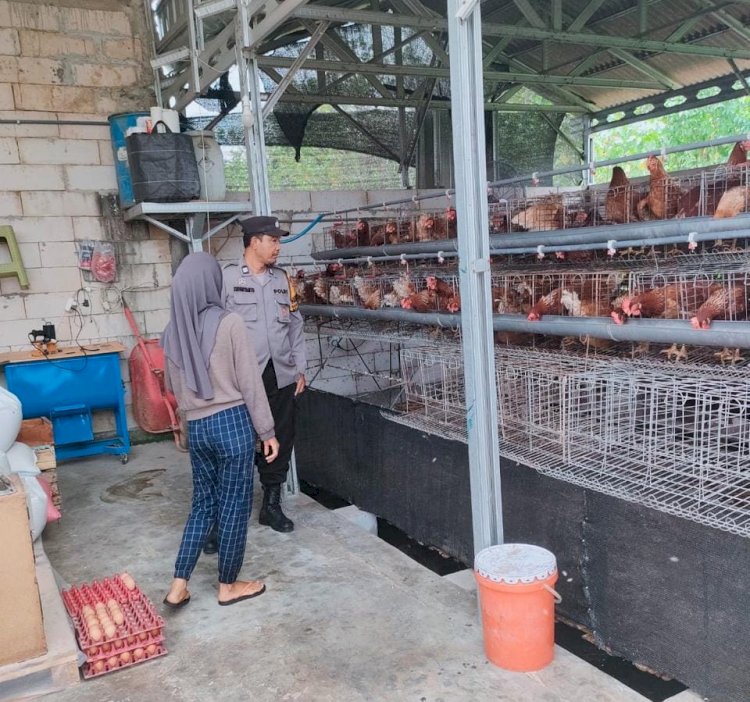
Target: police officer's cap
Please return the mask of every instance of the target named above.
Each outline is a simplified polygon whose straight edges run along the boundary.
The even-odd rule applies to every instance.
[[[243,232],[243,243],[247,247],[251,238],[255,236],[267,235],[277,237],[287,236],[289,232],[281,229],[278,225],[278,218],[271,216],[247,216],[238,220]]]

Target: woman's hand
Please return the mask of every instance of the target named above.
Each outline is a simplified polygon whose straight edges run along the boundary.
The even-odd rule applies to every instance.
[[[276,437],[269,439],[262,442],[263,450],[264,455],[267,463],[271,463],[277,458],[279,451],[279,443]]]

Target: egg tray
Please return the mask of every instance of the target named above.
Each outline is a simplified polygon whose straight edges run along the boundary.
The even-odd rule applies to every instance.
[[[115,657],[114,654],[109,654],[103,658],[104,666],[102,670],[96,670],[97,666],[98,660],[88,662],[83,665],[82,672],[84,679],[88,679],[96,677],[144,663],[167,654],[167,649],[161,644],[155,644],[156,650],[150,655],[146,653],[144,648],[144,657],[138,660],[133,659],[126,663],[122,663],[117,655],[118,661],[110,667],[107,662],[109,658]],[[136,649],[140,647],[136,646]]]
[[[163,648],[163,635],[164,619],[157,614],[153,605],[137,586],[132,590],[128,590],[118,576],[64,590],[62,594],[67,611],[73,621],[79,645],[86,655],[88,662],[94,662],[153,644]],[[85,604],[93,607],[98,602],[106,602],[110,599],[114,599],[119,603],[124,619],[123,624],[116,626],[115,634],[110,637],[103,636],[101,641],[96,642],[91,639],[81,611]]]

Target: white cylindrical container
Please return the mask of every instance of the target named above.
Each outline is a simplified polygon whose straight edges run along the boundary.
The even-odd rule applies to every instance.
[[[0,451],[7,451],[13,445],[20,430],[22,419],[22,409],[21,404],[18,398],[4,388],[0,387]]]
[[[213,132],[207,131],[192,131],[186,132],[192,137],[201,185],[201,200],[222,201],[226,199],[226,181],[224,167],[223,154]]]

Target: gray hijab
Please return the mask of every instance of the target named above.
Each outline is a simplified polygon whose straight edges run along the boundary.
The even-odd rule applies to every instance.
[[[203,400],[210,400],[215,396],[208,372],[209,360],[215,344],[218,327],[221,319],[228,313],[221,304],[222,274],[218,262],[208,253],[200,252],[188,255],[181,263],[174,276],[171,288],[171,300],[170,319],[161,340],[166,357],[182,370],[186,385]]]

